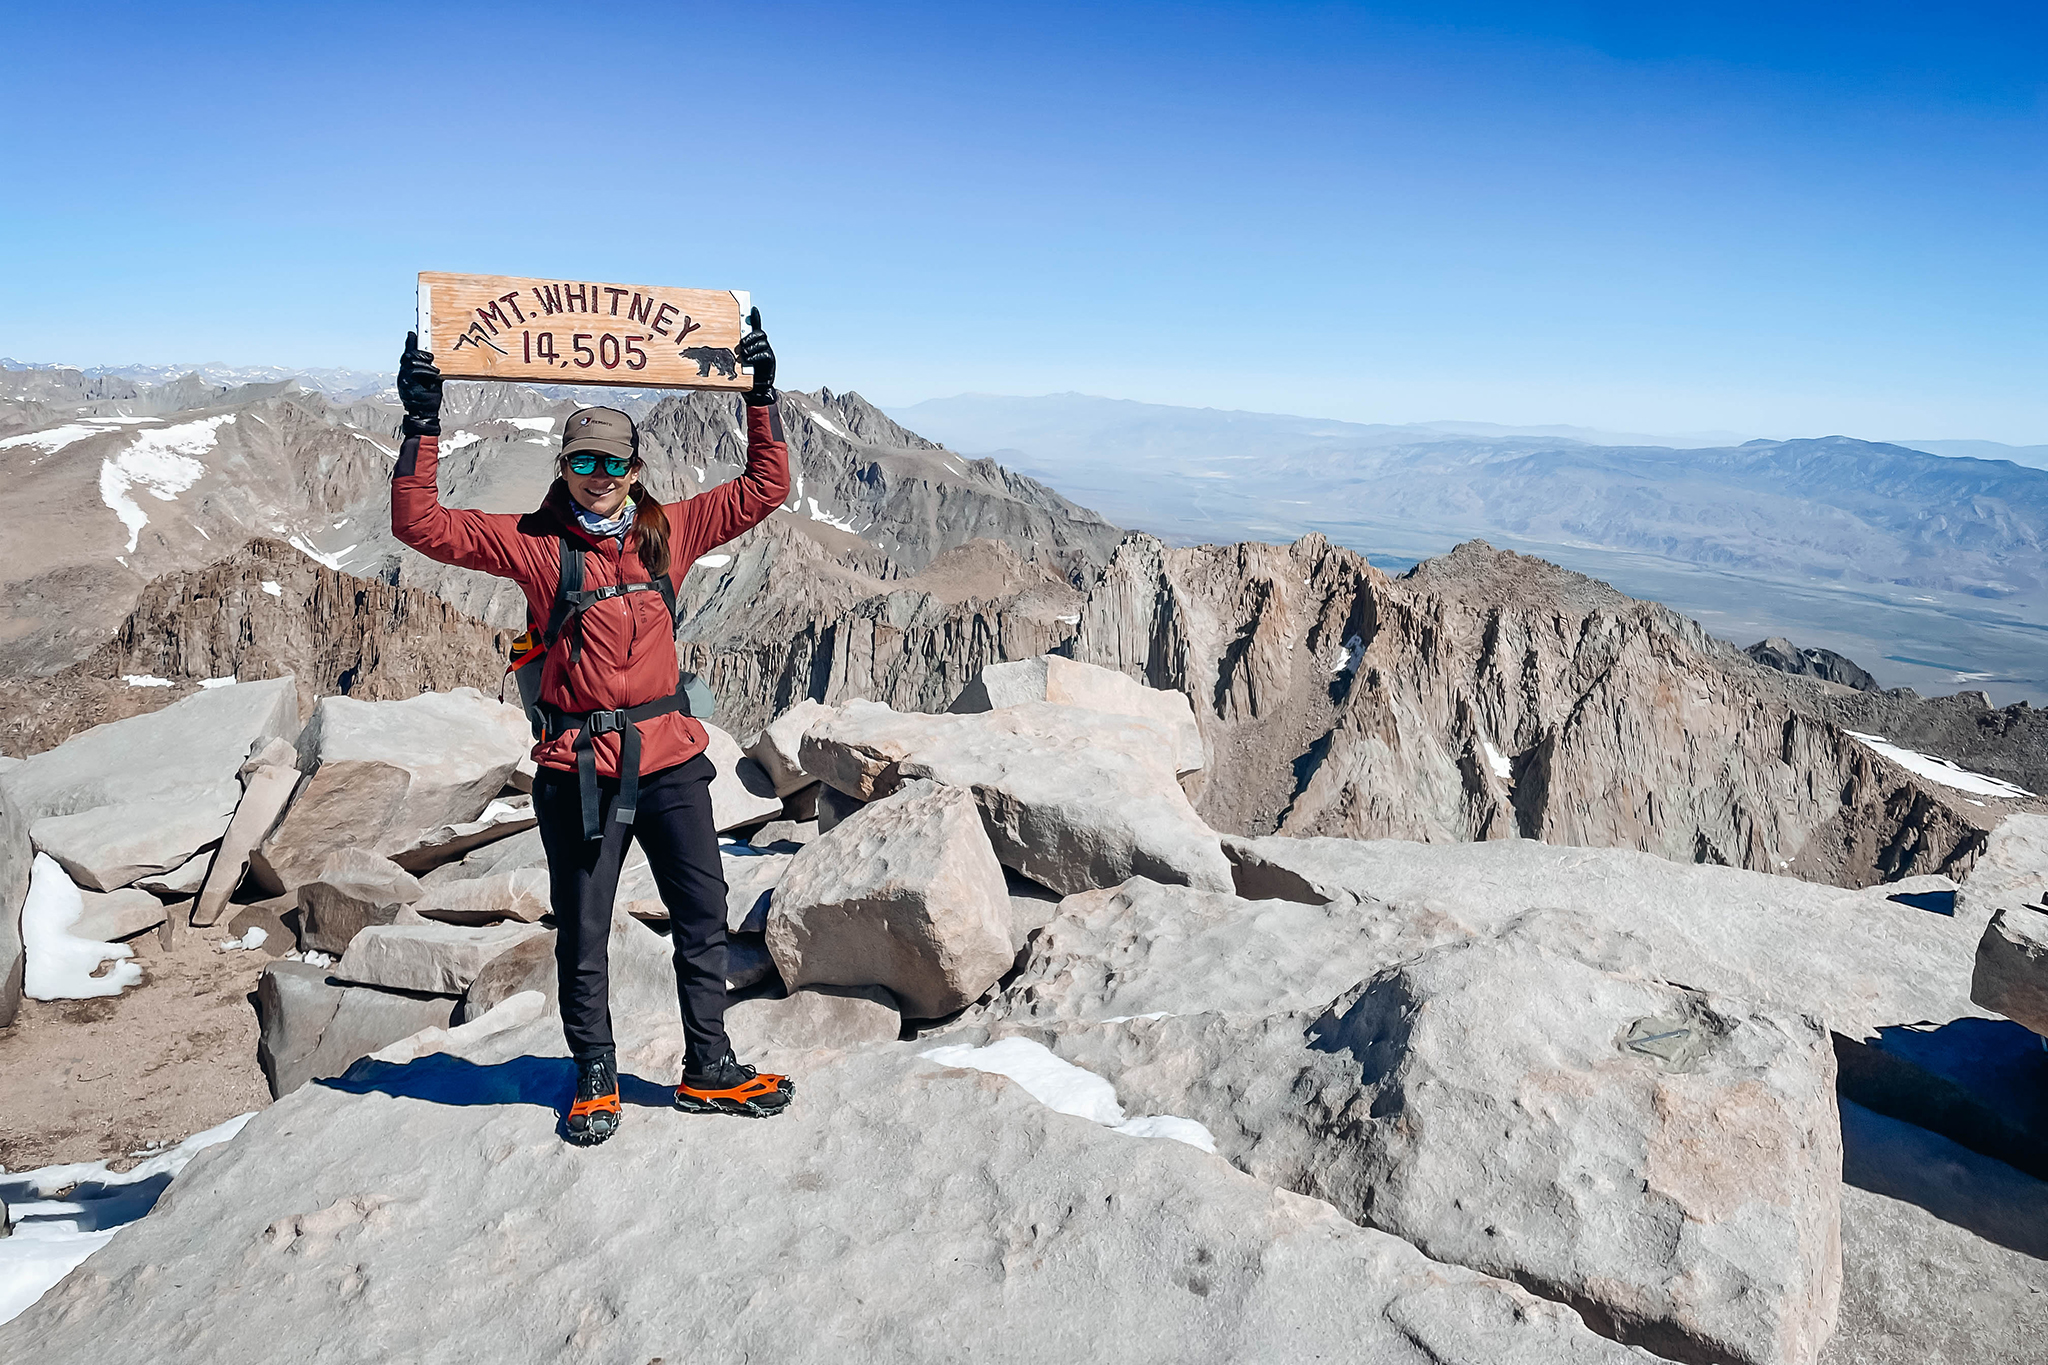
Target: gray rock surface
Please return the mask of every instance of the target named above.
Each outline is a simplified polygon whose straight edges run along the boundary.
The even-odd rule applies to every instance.
[[[358,932],[330,973],[337,980],[389,989],[455,996],[464,994],[482,970],[498,956],[544,930],[526,923],[483,926],[428,923],[369,925]]]
[[[419,882],[387,858],[358,849],[345,847],[327,854],[318,868],[297,888],[297,901],[301,914],[300,937],[302,947],[340,957],[360,931],[369,926],[393,923],[401,909],[419,900],[425,892]]]
[[[1187,697],[1178,692],[1151,688],[1120,672],[1058,655],[1048,654],[984,667],[947,709],[953,713],[970,714],[1036,702],[1076,707],[1109,714],[1142,717],[1160,722],[1172,737],[1177,772],[1184,776],[1205,767],[1204,743]]]
[[[546,1011],[559,1014],[559,980],[555,957],[556,931],[549,929],[522,940],[493,959],[476,976],[465,993],[459,1013],[459,1022],[472,1022],[515,995],[531,990],[542,994]],[[613,946],[617,946],[619,914],[614,913]]]
[[[1958,911],[1987,917],[1995,910],[2009,906],[2048,903],[2048,816],[2027,812],[2014,812],[1991,833],[1984,849],[1958,893]]]
[[[1730,868],[1682,864],[1626,850],[1558,847],[1517,839],[1465,846],[1316,838],[1271,837],[1227,843],[1249,894],[1271,894],[1287,878],[1303,899],[1355,900],[1368,923],[1396,925],[1406,935],[1488,933],[1532,911],[1554,911],[1556,925],[1606,939],[1606,947],[1573,950],[1659,978],[1817,1016],[1848,1039],[1865,1038],[1886,1026],[1985,1014],[1969,1000],[1969,964],[1985,920],[1961,909],[1950,917],[1888,900],[1884,887],[1858,892]]]
[[[210,847],[201,850],[181,865],[168,871],[138,878],[134,887],[168,898],[175,899],[196,897],[203,886],[216,849]]]
[[[519,868],[478,877],[423,884],[421,898],[411,904],[414,911],[422,916],[451,924],[484,925],[507,919],[532,924],[550,911],[550,882],[545,868]]]
[[[986,837],[974,798],[963,789],[919,781],[871,804],[794,856],[775,893],[766,924],[767,945],[785,985],[883,986],[915,1017],[942,1017],[975,1000],[1011,966],[1008,900],[1001,867]]]
[[[266,966],[257,983],[256,1006],[259,1023],[258,1059],[274,1100],[290,1092],[310,1078],[307,1063],[337,1010],[346,988],[329,982],[327,968],[290,960],[274,960]]]
[[[732,933],[728,935],[726,977],[729,990],[738,991],[756,986],[777,976],[775,964],[765,942],[765,935],[758,933]]]
[[[1843,1289],[1837,1334],[1821,1357],[1823,1365],[2033,1365],[2048,1355],[2048,1187],[1926,1131],[1846,1102],[1841,1105],[1845,1185],[1842,1193]]]
[[[758,763],[770,779],[777,794],[786,798],[818,780],[803,770],[801,756],[801,739],[809,726],[833,710],[806,696],[767,724],[745,752]]]
[[[879,987],[819,986],[802,988],[782,998],[756,997],[732,1003],[726,1013],[726,1027],[736,1050],[751,1056],[767,1049],[804,1050],[819,1048],[850,1049],[897,1040],[902,1022],[893,996]]]
[[[242,777],[244,788],[193,911],[193,924],[205,926],[217,922],[247,872],[251,855],[276,825],[297,789],[301,776],[296,767],[266,762],[244,767]],[[268,743],[287,750],[280,740]]]
[[[590,1360],[743,1359],[1039,1362],[1102,1357],[1136,1365],[1321,1359],[1559,1365],[1635,1359],[1561,1310],[1500,1281],[1431,1261],[1397,1239],[1347,1223],[1326,1205],[1267,1188],[1190,1146],[1129,1138],[1045,1107],[1002,1078],[937,1067],[895,1043],[819,1060],[805,1070],[794,1111],[770,1124],[734,1124],[629,1101],[624,1127],[595,1160],[559,1141],[556,1108],[569,1080],[545,1020],[404,1064],[370,1062],[335,1086],[304,1087],[257,1116],[237,1138],[191,1164],[168,1199],[0,1332],[0,1354],[52,1364],[151,1357],[169,1339],[187,1356],[226,1364],[308,1355],[341,1341],[365,1358],[433,1359],[456,1332],[466,1358],[527,1360],[539,1341]],[[774,1217],[698,1220],[692,1237],[673,1236],[708,1189],[756,1188],[775,1180]],[[676,1040],[623,1036],[622,1071],[667,1082]],[[492,1293],[477,1297],[476,1265],[490,1265]],[[772,1315],[757,1310],[767,1284],[779,1285]],[[601,1277],[563,1270],[602,1263]]]
[[[332,851],[348,847],[388,856],[409,849],[432,830],[475,820],[506,784],[520,757],[531,748],[531,732],[522,712],[468,687],[445,693],[428,693],[402,701],[364,702],[341,696],[324,696],[299,741],[300,768],[311,775],[282,820],[263,843],[251,864],[265,890],[275,894],[309,880]]]
[[[130,887],[108,892],[80,891],[85,908],[83,915],[68,928],[72,936],[90,941],[111,942],[123,940],[163,924],[167,915],[165,903],[149,892]]]
[[[1810,1365],[1834,1329],[1840,1270],[1839,1187],[1841,1156],[1832,1049],[1814,1019],[1764,1013],[1737,1000],[1597,971],[1580,962],[1497,942],[1441,948],[1381,973],[1319,1021],[1312,1046],[1363,1072],[1354,1089],[1324,1089],[1308,1107],[1359,1133],[1313,1183],[1341,1209],[1409,1240],[1430,1255],[1513,1280],[1574,1307],[1604,1333],[1674,1358]]]
[[[34,822],[29,833],[35,848],[52,856],[82,888],[106,892],[130,885],[142,877],[182,866],[198,850],[221,839],[240,793],[221,793],[213,802],[185,801],[131,802],[99,807],[67,815],[48,816]]]
[[[530,795],[493,800],[477,819],[444,825],[419,836],[412,845],[391,855],[395,862],[416,874],[462,858],[474,849],[536,827],[537,819],[532,810]]]
[[[339,1077],[364,1056],[423,1029],[449,1026],[457,1003],[452,997],[420,995],[343,984],[330,978],[328,969],[280,959],[267,965],[258,982],[257,1005],[260,1031],[258,1057],[274,1098],[283,1097],[311,1080]]]
[[[710,788],[714,823],[720,833],[775,818],[781,814],[782,802],[769,776],[755,760],[744,755],[735,739],[722,729],[706,722],[704,726],[708,741],[707,754],[717,771]]]
[[[726,849],[721,859],[727,888],[728,928],[732,932],[762,933],[765,929],[773,891],[790,867],[793,855],[782,853],[759,853],[748,856],[735,856]]]
[[[819,835],[828,832],[860,809],[864,802],[860,799],[840,791],[827,784],[821,783],[816,806],[817,828]]]
[[[1985,929],[1977,950],[1971,988],[1973,1002],[2001,1014],[2041,1035],[2048,1036],[2048,913],[2024,907],[1999,909]]]
[[[810,728],[803,741],[803,763],[830,786],[864,800],[887,794],[903,782],[924,778],[971,790],[980,804],[991,842],[1003,864],[1064,893],[1116,885],[1134,876],[1219,890],[1231,890],[1230,869],[1214,834],[1195,813],[1176,778],[1173,736],[1157,721],[1032,702],[982,714],[933,716],[897,713],[879,704],[855,701]]]
[[[291,738],[299,731],[294,679],[286,677],[201,691],[156,712],[98,726],[0,773],[0,1027],[12,1022],[19,1001],[22,965],[19,917],[33,854],[28,829],[39,819],[125,802],[191,802],[198,805],[232,804],[238,793],[237,772],[252,747],[271,737]]]

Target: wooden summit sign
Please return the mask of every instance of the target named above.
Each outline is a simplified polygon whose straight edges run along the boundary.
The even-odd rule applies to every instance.
[[[421,272],[418,278],[418,331],[441,373],[448,378],[739,391],[751,387],[751,372],[737,363],[735,352],[750,304],[747,292],[615,285],[589,282]]]

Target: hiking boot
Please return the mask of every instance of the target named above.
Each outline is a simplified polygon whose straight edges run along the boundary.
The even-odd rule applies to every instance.
[[[753,1117],[769,1117],[782,1112],[789,1104],[794,1089],[793,1082],[785,1076],[759,1073],[752,1067],[739,1063],[730,1050],[722,1060],[696,1074],[686,1070],[682,1085],[676,1091],[675,1106],[684,1112],[728,1114]]]
[[[577,1145],[594,1146],[605,1141],[617,1131],[621,1118],[618,1083],[615,1062],[607,1055],[580,1061],[577,1091],[565,1123],[568,1139]]]

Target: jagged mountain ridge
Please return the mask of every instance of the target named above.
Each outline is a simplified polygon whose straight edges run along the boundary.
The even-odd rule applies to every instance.
[[[1521,837],[1618,846],[1856,885],[1926,870],[1965,871],[1995,812],[1965,804],[1877,758],[1696,623],[1556,567],[1475,544],[1396,581],[1321,538],[1179,549],[1116,528],[990,461],[967,461],[901,428],[854,396],[824,392],[785,399],[797,488],[783,512],[688,572],[679,637],[685,664],[710,676],[726,727],[745,734],[797,699],[871,697],[903,709],[942,709],[985,663],[1063,651],[1189,694],[1214,758],[1199,795],[1201,812],[1220,829],[1451,840]],[[269,626],[248,576],[285,553],[271,544],[218,574],[158,591],[84,671],[98,677],[293,668],[319,692],[383,685],[322,642],[338,632],[367,642],[350,657],[404,661],[417,627],[389,588],[425,590],[478,621],[443,618],[445,666],[390,668],[391,686],[497,685],[502,629],[524,613],[515,589],[390,547],[382,504],[390,450],[362,428],[385,410],[280,389],[227,414],[224,464],[310,453],[293,492],[337,523],[313,528],[298,549],[327,557],[334,581],[310,628]],[[475,385],[451,398],[443,489],[450,503],[524,509],[546,488],[555,416],[507,413],[507,393]],[[686,493],[739,469],[739,427],[729,399],[697,394],[664,397],[643,418],[657,493]],[[218,516],[248,482],[203,490],[201,512]],[[344,586],[365,571],[386,595]]]
[[[398,410],[375,398],[340,404],[289,381],[225,389],[190,376],[154,390],[73,371],[0,371],[0,467],[15,487],[18,533],[0,551],[6,673],[19,676],[53,672],[95,650],[156,575],[203,567],[252,536],[281,538],[336,569],[430,591],[496,626],[519,626],[525,602],[510,584],[425,560],[389,535],[387,481],[396,454]],[[989,461],[967,461],[901,429],[854,394],[785,394],[783,408],[797,489],[778,519],[884,579],[917,573],[937,554],[973,538],[997,538],[1069,575],[1105,560],[1120,532],[1091,512]],[[495,511],[530,511],[550,483],[560,421],[579,404],[568,398],[510,385],[451,384],[446,412],[442,487],[450,503]],[[732,477],[745,460],[736,398],[711,394],[650,395],[623,390],[605,400],[639,413],[655,496],[679,497]]]

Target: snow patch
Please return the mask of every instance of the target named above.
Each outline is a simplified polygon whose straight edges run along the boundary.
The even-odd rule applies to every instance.
[[[552,433],[558,420],[552,417],[521,417],[502,419],[507,423],[523,430],[542,433]]]
[[[395,449],[360,432],[354,432],[355,439],[363,441],[372,445],[389,458],[395,461],[398,457],[398,453]]]
[[[1893,745],[1881,736],[1848,730],[1847,734],[1875,752],[1925,779],[1960,791],[2005,799],[2026,799],[2035,794],[2013,784],[1985,775],[1966,770],[1949,760],[1923,754]]]
[[[721,568],[731,562],[733,556],[729,554],[712,553],[701,556],[694,561],[694,566],[698,566],[710,568]]]
[[[69,445],[114,428],[81,424],[68,424],[56,428],[0,439],[0,449],[31,446],[53,454]]]
[[[459,431],[441,439],[438,446],[439,452],[446,453],[458,450],[466,446],[480,442],[483,438],[478,434],[466,431]]]
[[[214,947],[221,952],[253,951],[262,947],[267,940],[267,931],[259,926],[251,926],[241,938],[232,938],[216,941]]]
[[[838,528],[852,534],[856,534],[850,518],[838,518],[820,508],[815,498],[805,498],[810,510],[810,518]]]
[[[171,501],[205,474],[205,467],[196,457],[215,447],[218,427],[235,422],[235,415],[229,414],[140,433],[128,448],[103,460],[100,478],[100,492],[104,502],[130,531],[125,551],[132,553],[148,517],[129,494],[139,486],[161,501]]]
[[[1343,657],[1330,668],[1333,675],[1345,675],[1354,674],[1362,659],[1364,645],[1360,636],[1353,634],[1344,640],[1342,646],[1344,652]]]
[[[245,1113],[154,1154],[127,1172],[111,1173],[104,1161],[68,1163],[0,1176],[0,1194],[15,1221],[14,1234],[0,1241],[0,1324],[17,1317],[94,1252],[106,1245],[120,1228],[144,1216],[199,1151],[231,1140],[254,1115]]]
[[[338,554],[330,555],[321,552],[302,536],[294,534],[287,537],[288,543],[313,559],[327,567],[339,571],[342,567],[339,556],[357,547],[352,545]]]
[[[1077,625],[1081,619],[1078,613],[1071,615],[1061,615],[1054,617],[1055,621],[1064,624]]]
[[[1128,1136],[1169,1138],[1213,1153],[1216,1149],[1212,1134],[1199,1122],[1174,1116],[1151,1116],[1128,1120],[1117,1100],[1113,1085],[1101,1076],[1060,1059],[1042,1045],[1022,1037],[1010,1037],[982,1047],[963,1045],[943,1046],[920,1054],[944,1066],[971,1069],[1003,1075],[1016,1082],[1031,1096],[1056,1111],[1084,1118]]]
[[[212,689],[236,684],[239,679],[234,676],[226,676],[201,680],[198,685],[203,689]]]
[[[1482,739],[1482,745],[1488,765],[1496,777],[1505,782],[1511,780],[1512,770],[1511,761],[1504,755],[1488,740]]]
[[[173,685],[172,681],[151,675],[122,675],[122,681],[131,687],[168,687]]]
[[[21,910],[21,927],[25,950],[24,994],[36,1000],[83,999],[117,995],[124,989],[141,983],[142,973],[130,946],[79,939],[68,932],[84,913],[83,897],[59,863],[45,853],[37,853],[32,864],[30,885]],[[92,973],[107,960],[116,963],[103,977]]]
[[[806,414],[813,422],[827,431],[843,439],[852,440],[850,436],[835,425],[821,413],[816,411],[806,410]]]
[[[275,598],[281,598],[281,586],[278,582],[266,580],[261,583],[261,591]]]

